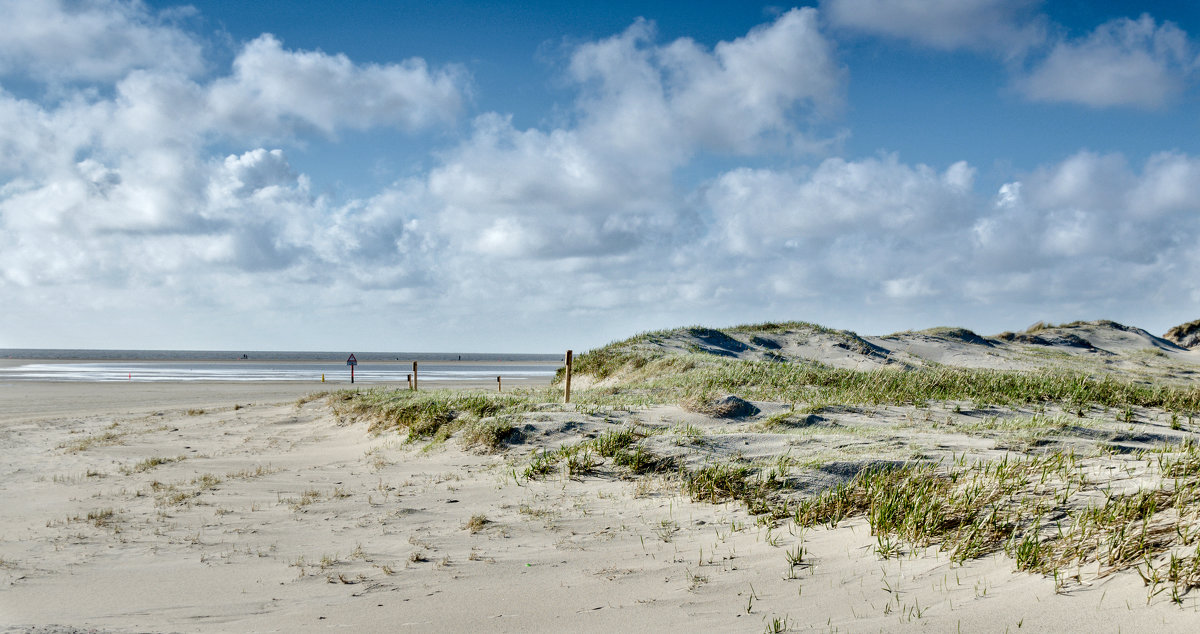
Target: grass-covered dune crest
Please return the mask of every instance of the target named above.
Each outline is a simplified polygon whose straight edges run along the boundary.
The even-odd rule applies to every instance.
[[[1160,407],[1179,412],[1200,410],[1200,393],[1191,378],[1200,368],[1200,356],[1136,328],[1105,320],[1052,326],[1040,322],[1018,336],[982,337],[967,329],[942,327],[870,338],[805,322],[775,322],[718,329],[697,326],[644,333],[588,351],[576,357],[573,371],[583,385],[636,387],[651,393],[668,393],[675,399],[692,398],[722,391],[747,398],[795,403],[912,404],[951,400],[1000,405],[1051,402],[1077,407],[1093,404],[1106,407]]]

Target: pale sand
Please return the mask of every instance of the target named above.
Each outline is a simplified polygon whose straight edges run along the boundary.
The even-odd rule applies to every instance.
[[[956,566],[934,549],[883,561],[863,519],[844,523],[837,530],[809,529],[802,537],[809,565],[790,572],[785,553],[802,539],[786,524],[768,531],[737,505],[692,502],[668,482],[623,480],[602,473],[577,479],[555,476],[536,482],[516,477],[534,446],[550,446],[635,421],[648,425],[730,425],[667,406],[631,412],[577,413],[567,407],[529,416],[529,435],[540,438],[495,456],[465,452],[453,441],[425,451],[394,436],[372,437],[363,423],[340,423],[323,400],[296,404],[298,396],[323,386],[291,384],[28,384],[0,388],[0,626],[17,631],[44,626],[123,631],[655,631],[685,628],[703,631],[761,631],[775,619],[785,620],[793,631],[1175,631],[1193,631],[1200,618],[1192,595],[1179,608],[1159,596],[1147,606],[1147,590],[1132,571],[1093,580],[1057,595],[1053,579],[1013,571],[1012,561],[998,555]],[[899,409],[878,408],[856,426],[880,425],[880,436],[864,436],[901,455],[914,451],[898,440],[944,451],[989,450],[978,436],[919,434]],[[772,451],[733,432],[705,449],[723,455]],[[837,446],[837,435],[796,440],[796,452]],[[182,459],[138,470],[136,465],[150,458]],[[474,515],[488,520],[477,533],[465,527]],[[656,452],[671,447],[664,435]]]

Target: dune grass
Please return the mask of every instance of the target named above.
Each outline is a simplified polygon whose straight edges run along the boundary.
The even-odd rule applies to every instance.
[[[468,425],[488,418],[522,413],[536,409],[539,402],[526,393],[489,393],[477,391],[460,391],[442,390],[423,392],[380,388],[363,391],[344,390],[330,394],[329,399],[336,413],[342,417],[364,418],[370,421],[369,430],[375,434],[390,431],[407,433],[409,440],[426,439],[443,440]],[[511,430],[511,424],[505,429],[502,422],[495,422],[488,426],[476,426],[472,432],[474,438],[484,444],[494,446]]]
[[[1072,581],[1081,582],[1081,567],[1092,563],[1099,578],[1134,567],[1143,578],[1152,597],[1166,590],[1177,603],[1187,591],[1200,586],[1200,445],[1188,443],[1125,465],[1146,484],[1124,492],[1113,492],[1111,478],[1090,479],[1086,463],[1072,453],[1052,453],[987,463],[957,463],[947,468],[930,464],[915,464],[893,469],[865,470],[844,485],[798,503],[791,516],[800,527],[835,525],[851,517],[865,516],[882,546],[893,536],[914,547],[937,546],[959,562],[1002,550],[1015,561],[1017,569],[1052,576],[1060,589]]]
[[[543,451],[535,452],[523,473],[524,478],[533,479],[544,477],[559,471],[567,477],[574,477],[593,471],[608,461],[613,466],[630,475],[643,475],[653,473],[670,473],[677,469],[675,461],[669,458],[655,455],[635,444],[650,434],[644,428],[634,427],[608,431],[593,439],[563,446],[552,452]]]
[[[834,368],[814,362],[789,362],[732,360],[705,354],[665,355],[613,344],[579,356],[575,373],[590,374],[597,379],[616,377],[623,388],[643,391],[663,402],[702,398],[710,394],[731,393],[750,399],[808,404],[814,409],[827,405],[924,405],[932,401],[969,401],[980,407],[991,405],[1013,406],[1055,402],[1065,407],[1153,407],[1175,412],[1200,412],[1200,388],[1137,382],[1108,375],[1094,376],[1080,371],[1064,369],[1042,369],[1031,371],[1011,371],[937,366],[915,369],[890,369],[861,370]]]

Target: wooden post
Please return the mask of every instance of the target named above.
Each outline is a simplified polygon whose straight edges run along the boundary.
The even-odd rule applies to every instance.
[[[566,353],[565,376],[565,403],[570,403],[570,398],[573,353],[573,350],[567,350]]]
[[[407,380],[410,391],[413,387],[413,376],[410,372],[407,376]]]
[[[498,392],[502,392],[501,380],[501,376],[497,376],[497,380]]]
[[[412,390],[417,392],[418,386],[418,362],[413,360],[412,385]]]

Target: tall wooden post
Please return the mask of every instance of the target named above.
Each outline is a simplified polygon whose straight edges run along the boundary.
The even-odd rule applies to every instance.
[[[565,403],[570,403],[571,380],[572,372],[573,350],[567,350],[566,353],[565,376]]]
[[[413,368],[412,377],[412,387],[413,391],[417,391],[418,387],[418,361],[413,361],[412,370]]]

